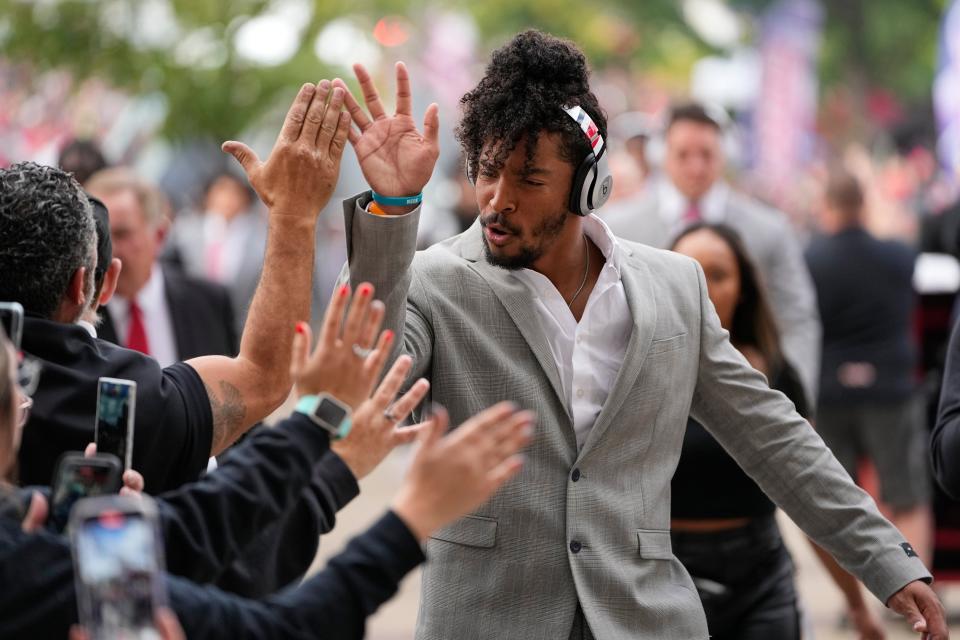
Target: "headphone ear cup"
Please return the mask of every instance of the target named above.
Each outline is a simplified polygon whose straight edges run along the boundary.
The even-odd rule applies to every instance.
[[[606,150],[603,150],[596,164],[595,180],[590,186],[589,202],[591,206],[591,211],[597,210],[608,200],[612,193],[613,187],[613,177],[608,165],[606,155]]]
[[[590,185],[593,181],[593,172],[596,162],[593,154],[589,154],[582,162],[575,173],[573,179],[568,207],[572,212],[580,216],[585,216],[589,214],[591,210],[589,203],[589,191]]]

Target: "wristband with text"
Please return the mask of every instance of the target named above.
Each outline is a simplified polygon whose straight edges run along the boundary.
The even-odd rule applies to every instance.
[[[409,206],[418,205],[422,202],[423,198],[422,192],[412,196],[408,196],[396,197],[383,195],[371,190],[373,201],[382,206]]]

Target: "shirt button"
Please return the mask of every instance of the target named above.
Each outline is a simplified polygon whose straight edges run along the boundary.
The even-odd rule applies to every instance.
[[[580,479],[581,475],[580,469],[576,468],[572,471],[571,478],[573,482],[576,482]]]
[[[578,398],[582,398],[583,397],[585,392],[584,391],[582,388],[579,388],[576,393],[576,394]]]
[[[580,344],[581,342],[582,344],[582,336],[578,335],[576,338],[576,343]]]
[[[582,548],[582,544],[578,541],[571,541],[569,546],[572,553],[576,554],[580,552]]]

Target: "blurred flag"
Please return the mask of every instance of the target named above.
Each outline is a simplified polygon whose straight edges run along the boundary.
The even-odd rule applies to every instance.
[[[938,67],[933,88],[934,107],[938,126],[938,153],[944,167],[955,180],[960,176],[960,1],[953,0],[945,12],[941,28],[938,55]]]
[[[778,0],[765,11],[762,19],[760,52],[762,69],[761,87],[754,113],[754,175],[772,198],[779,200],[810,157],[816,117],[817,87],[816,57],[820,45],[823,14],[820,4],[814,0]]]

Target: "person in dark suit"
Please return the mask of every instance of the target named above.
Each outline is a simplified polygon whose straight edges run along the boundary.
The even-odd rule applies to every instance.
[[[863,226],[864,195],[855,176],[840,168],[831,171],[819,220],[825,235],[814,240],[805,255],[816,287],[823,330],[822,365],[819,391],[820,403],[816,423],[817,431],[853,479],[858,477],[858,462],[865,457],[875,465],[880,479],[882,501],[892,507],[892,522],[901,530],[923,560],[931,561],[932,539],[931,491],[922,410],[915,392],[914,371],[916,356],[911,336],[915,296],[912,283],[915,260],[914,251],[900,242],[875,239]]]
[[[158,261],[169,225],[161,193],[127,168],[110,168],[90,177],[87,188],[90,194],[101,199],[109,210],[110,230],[114,252],[124,265],[117,283],[116,295],[100,311],[99,337],[114,343],[141,351],[156,358],[162,366],[204,355],[234,356],[238,352],[233,310],[228,290],[221,285],[184,275]]]
[[[221,285],[187,276],[168,266],[156,262],[155,267],[161,270],[165,286],[165,299],[172,323],[177,360],[181,361],[205,355],[235,356],[237,352],[238,344],[235,331],[233,310],[228,291]],[[108,305],[99,309],[98,337],[123,346]]]

